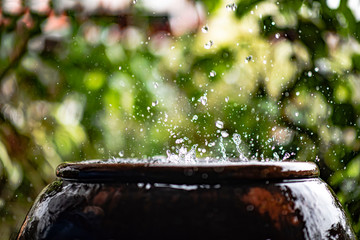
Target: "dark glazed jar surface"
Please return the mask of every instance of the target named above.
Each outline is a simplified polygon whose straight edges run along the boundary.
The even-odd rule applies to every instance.
[[[58,180],[49,185],[39,196],[25,220],[17,239],[222,239],[273,239],[304,239],[308,240],[321,239],[356,239],[348,221],[340,204],[329,187],[318,176],[318,169],[314,163],[292,162],[257,162],[218,164],[181,165],[132,163],[111,163],[103,164],[91,161],[86,163],[64,164],[59,166],[57,170]]]

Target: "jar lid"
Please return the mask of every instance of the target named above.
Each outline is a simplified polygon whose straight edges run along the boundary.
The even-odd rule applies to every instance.
[[[319,176],[319,170],[316,164],[311,162],[282,161],[284,162],[275,161],[259,162],[261,161],[214,163],[188,164],[151,163],[133,159],[121,162],[95,160],[73,163],[65,163],[58,166],[56,171],[56,175],[61,178],[67,180],[86,182],[102,182],[106,181],[129,182],[148,182],[171,183],[210,183],[233,182],[251,180],[277,180],[309,178],[314,178]]]

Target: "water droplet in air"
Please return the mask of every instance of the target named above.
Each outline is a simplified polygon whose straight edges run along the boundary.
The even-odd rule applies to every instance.
[[[198,116],[196,115],[194,115],[191,121],[194,121],[198,119]]]
[[[295,112],[295,116],[298,117],[299,115],[299,113],[297,112]]]
[[[316,66],[314,69],[315,72],[318,72],[319,70],[318,66],[317,68]]]
[[[152,102],[152,106],[154,106],[158,105],[158,100],[156,100]]]
[[[211,72],[210,70],[209,76],[211,77],[215,77],[216,75],[216,73],[213,69]]]
[[[296,96],[299,96],[300,94],[300,92],[296,92]]]
[[[234,133],[232,139],[237,147],[239,145],[241,144],[241,136],[239,134],[235,133],[235,135]]]
[[[307,77],[312,77],[312,72],[310,70],[307,75],[309,76]]]
[[[230,3],[232,4],[227,4],[226,7],[227,10],[230,11],[235,11],[237,9],[237,5],[234,3]]]
[[[284,158],[283,156],[283,160],[289,159],[291,156],[289,153],[285,153]]]
[[[199,103],[200,101],[202,105],[206,105],[207,101],[206,93],[205,95],[200,97],[199,99]]]
[[[276,33],[275,36],[276,39],[279,39],[280,37],[280,33]]]
[[[182,138],[178,139],[174,142],[177,144],[183,143],[184,141],[184,139]]]
[[[203,33],[207,33],[209,29],[207,25],[203,26],[201,30],[202,30]]]
[[[124,151],[121,151],[117,154],[121,157],[125,156],[124,155]]]
[[[137,0],[133,0],[132,3],[135,4],[137,3]]]
[[[225,138],[229,136],[229,134],[225,131],[221,131],[221,136]]]
[[[213,46],[213,42],[214,41],[210,40],[208,42],[204,44],[204,47],[205,49],[209,49]]]
[[[154,88],[158,88],[158,83],[156,82],[153,83],[154,87]]]
[[[275,160],[279,160],[279,155],[275,152],[274,151],[273,155],[275,159]]]
[[[250,55],[246,57],[245,62],[247,63],[253,59],[252,55]]]
[[[217,120],[215,124],[217,128],[222,129],[224,127],[224,123],[223,122],[218,120],[218,122]]]
[[[122,68],[120,65],[118,69],[121,70]]]
[[[229,101],[229,97],[225,97],[225,102],[228,102]]]

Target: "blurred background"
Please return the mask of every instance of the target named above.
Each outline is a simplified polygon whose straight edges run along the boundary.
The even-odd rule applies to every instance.
[[[41,190],[55,178],[55,169],[58,164],[89,159],[105,159],[117,157],[147,158],[158,155],[165,155],[168,150],[177,155],[180,147],[192,148],[196,143],[197,157],[220,156],[220,135],[229,157],[239,156],[230,137],[235,133],[240,134],[242,141],[240,147],[245,156],[256,158],[293,159],[300,161],[315,161],[321,169],[321,177],[330,184],[351,218],[355,232],[360,233],[360,88],[360,0],[292,0],[243,0],[239,1],[217,0],[192,1],[188,0],[121,0],[117,1],[105,0],[1,0],[0,5],[0,236],[4,239],[15,236],[29,208]],[[224,127],[219,129],[219,120]]]

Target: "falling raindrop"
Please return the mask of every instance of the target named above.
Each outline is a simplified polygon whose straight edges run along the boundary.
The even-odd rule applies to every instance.
[[[224,127],[224,123],[222,121],[218,120],[218,122],[217,120],[215,124],[217,128],[222,129]]]
[[[207,33],[209,29],[207,25],[203,26],[201,30],[202,30],[203,33]]]
[[[216,73],[213,69],[211,72],[210,70],[209,76],[211,77],[215,77],[216,75]]]
[[[208,42],[204,44],[204,47],[205,49],[209,49],[213,46],[213,42],[214,41],[210,40]]]

